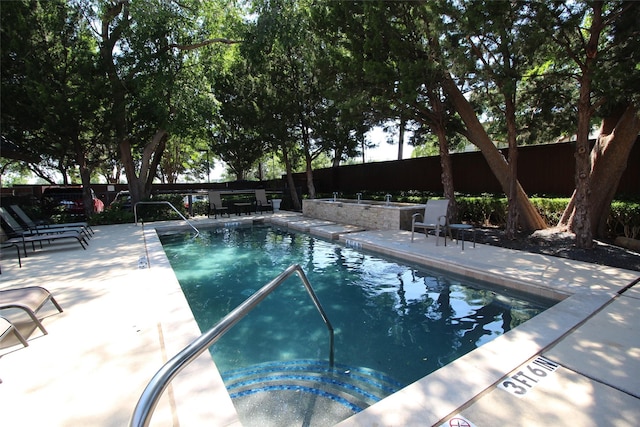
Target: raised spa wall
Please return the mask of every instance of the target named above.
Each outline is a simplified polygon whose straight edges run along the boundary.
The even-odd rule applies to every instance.
[[[411,222],[413,213],[424,213],[424,205],[366,200],[359,201],[347,199],[304,199],[303,203],[303,215],[308,217],[326,220],[344,224],[358,225],[367,229],[404,230],[411,230]]]

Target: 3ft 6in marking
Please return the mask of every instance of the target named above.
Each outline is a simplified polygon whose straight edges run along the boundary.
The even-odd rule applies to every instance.
[[[543,357],[539,356],[531,362],[521,367],[516,372],[499,383],[498,387],[518,397],[523,397],[541,381],[557,369],[559,365]]]

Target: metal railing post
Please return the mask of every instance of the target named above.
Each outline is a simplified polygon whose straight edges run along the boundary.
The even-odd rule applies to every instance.
[[[197,234],[193,237],[197,237],[200,233],[198,229],[172,204],[168,201],[150,201],[144,202],[137,202],[134,206],[134,222],[137,226],[138,221],[137,210],[138,205],[145,204],[164,204],[170,206]]]

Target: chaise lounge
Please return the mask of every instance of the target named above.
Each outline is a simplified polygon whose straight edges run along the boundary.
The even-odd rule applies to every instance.
[[[48,333],[37,316],[38,312],[44,307],[47,302],[51,302],[60,313],[64,311],[48,290],[39,286],[32,286],[21,288],[0,290],[0,311],[12,308],[20,309],[25,312],[42,332],[44,334]]]
[[[24,337],[12,322],[5,318],[0,316],[0,331],[2,331],[0,334],[0,343],[4,340],[11,335],[15,336],[25,348],[29,345],[27,341]]]
[[[45,235],[72,232],[80,234],[89,239],[89,235],[87,231],[80,227],[43,228],[29,229],[24,229],[20,223],[11,215],[7,209],[0,207],[0,216],[3,222],[17,235],[23,235],[27,236],[36,235]]]
[[[93,230],[87,222],[78,222],[66,223],[52,224],[41,221],[34,221],[19,205],[11,205],[10,209],[18,218],[21,221],[32,231],[41,230],[47,231],[48,230],[53,230],[62,228],[71,229],[82,229],[88,237],[94,234]]]
[[[2,243],[22,243],[24,254],[27,258],[26,243],[30,241],[35,252],[35,242],[39,242],[42,246],[42,242],[48,242],[65,239],[75,239],[84,250],[88,244],[81,230],[75,230],[57,229],[32,231],[24,230],[20,225],[4,208],[0,207],[0,217],[4,223],[2,228],[9,239]]]

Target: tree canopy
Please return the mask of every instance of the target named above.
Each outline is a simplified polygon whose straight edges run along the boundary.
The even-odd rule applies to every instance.
[[[508,231],[545,226],[517,180],[517,147],[576,135],[576,193],[562,223],[580,236],[579,245],[588,248],[593,234],[599,233],[615,187],[640,128],[638,110],[640,79],[638,32],[639,5],[632,1],[590,1],[568,2],[536,1],[350,1],[276,0],[228,1],[101,0],[45,1],[23,0],[3,3],[0,9],[2,94],[0,118],[3,146],[11,145],[23,153],[22,160],[4,156],[0,170],[27,168],[50,182],[82,182],[86,188],[99,174],[117,181],[112,171],[124,171],[134,202],[149,194],[153,181],[173,182],[186,174],[197,180],[213,158],[223,160],[238,179],[243,179],[266,158],[282,160],[290,181],[293,170],[305,170],[309,195],[314,198],[313,169],[317,158],[331,159],[333,166],[360,155],[369,142],[364,137],[373,126],[399,122],[399,128],[412,130],[412,145],[438,144],[446,197],[455,197],[448,154],[466,141],[480,149],[509,199]],[[597,144],[592,149],[588,138],[601,124]],[[499,154],[497,144],[509,146],[508,159]],[[293,204],[299,203],[291,182]]]

